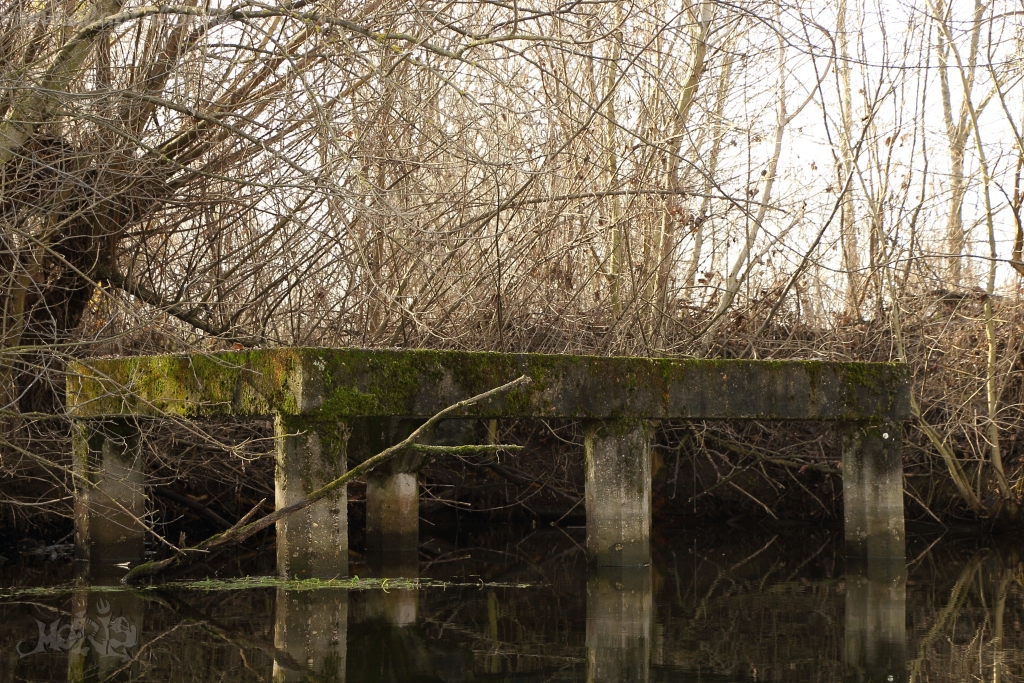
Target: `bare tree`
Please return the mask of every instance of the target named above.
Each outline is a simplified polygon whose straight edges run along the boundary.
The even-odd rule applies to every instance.
[[[1018,291],[1004,262],[1022,270],[1021,40],[1010,13],[977,2],[966,14],[937,0],[886,9],[845,0],[833,3],[601,2],[592,5],[413,2],[150,5],[96,0],[81,5],[6,0],[0,22],[0,384],[5,493],[31,468],[38,487],[32,496],[67,511],[66,427],[42,418],[60,412],[64,362],[71,357],[288,345],[437,347],[518,351],[904,360],[914,368],[920,467],[953,478],[962,506],[990,515],[987,497],[1013,503],[1020,494],[1024,464],[1008,434],[1019,424]],[[971,233],[983,225],[980,254]]]

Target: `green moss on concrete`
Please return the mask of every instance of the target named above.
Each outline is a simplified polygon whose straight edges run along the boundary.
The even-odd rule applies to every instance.
[[[309,494],[343,474],[347,468],[347,445],[349,433],[347,422],[324,419],[322,415],[300,416],[279,415],[275,420],[275,436],[281,439],[278,443],[278,465],[276,473],[279,485],[284,491],[299,484],[305,493]],[[286,456],[286,462],[279,460],[282,455]]]
[[[319,373],[319,381],[323,389],[323,402],[319,410],[323,416],[341,418],[347,416],[401,414],[408,411],[422,383],[430,380],[437,362],[436,352],[401,353],[392,351],[370,352],[356,349],[334,350],[323,349],[310,352],[304,363],[306,373]]]
[[[851,419],[881,421],[891,417],[894,408],[899,406],[901,389],[907,382],[907,374],[905,365],[892,363],[852,363],[841,363],[841,376],[844,383],[845,401]]]
[[[405,351],[321,350],[313,354],[307,366],[322,375],[324,398],[324,412],[339,416],[366,415],[410,415],[416,413],[418,404],[430,396],[444,397],[453,391],[452,400],[459,400],[507,382],[525,372],[534,380],[530,387],[512,392],[501,398],[507,411],[517,412],[533,410],[532,401],[565,371],[567,363],[563,356],[523,356],[485,352],[462,352],[425,350]],[[529,359],[523,368],[523,358]]]
[[[357,416],[426,417],[454,402],[488,390],[526,373],[533,382],[468,411],[474,417],[553,417],[587,419],[645,418],[736,419],[903,419],[906,415],[906,371],[894,364],[831,363],[822,361],[757,361],[726,359],[654,359],[418,350],[284,349],[196,355],[94,360],[73,366],[68,388],[71,415],[170,414],[192,417],[317,413],[321,419],[338,421]]]
[[[620,438],[628,436],[639,430],[649,430],[650,426],[649,422],[645,420],[632,418],[620,418],[618,419],[605,419],[595,420],[588,425],[587,431],[594,436],[601,438]]]
[[[295,352],[287,350],[276,351],[232,352],[214,354],[174,355],[92,360],[72,364],[69,369],[68,398],[69,412],[74,415],[76,410],[93,414],[175,415],[192,418],[251,414],[296,413],[299,408],[296,398]]]
[[[368,393],[364,393],[353,387],[342,386],[332,390],[322,403],[317,413],[318,418],[325,420],[342,420],[347,417],[365,415],[373,415],[377,413],[380,407],[377,395]]]
[[[880,386],[884,383],[891,368],[888,364],[844,363],[840,367],[848,388],[857,389],[866,387],[871,388]]]

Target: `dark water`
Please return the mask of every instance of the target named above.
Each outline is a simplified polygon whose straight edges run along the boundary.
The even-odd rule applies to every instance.
[[[289,590],[278,588],[208,591],[179,588],[135,593],[74,587],[71,563],[32,560],[0,568],[0,681],[144,680],[149,681],[446,681],[1005,681],[1024,680],[1024,608],[1016,548],[936,535],[910,539],[907,563],[846,566],[840,536],[816,528],[777,532],[722,527],[657,540],[654,565],[644,570],[597,573],[586,569],[581,530],[530,532],[520,541],[495,547],[432,548],[421,555],[420,577],[451,582],[415,590]],[[17,590],[32,585],[64,585],[67,589],[48,595]]]

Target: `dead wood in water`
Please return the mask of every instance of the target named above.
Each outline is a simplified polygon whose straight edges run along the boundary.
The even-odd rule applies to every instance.
[[[308,507],[355,478],[363,476],[400,453],[411,449],[433,454],[508,451],[520,450],[518,446],[497,444],[473,446],[426,446],[416,443],[417,439],[428,433],[442,419],[478,402],[530,383],[530,377],[522,376],[515,380],[447,407],[430,418],[402,441],[378,453],[312,493],[304,499],[249,523],[262,505],[262,501],[233,526],[224,532],[210,537],[194,546],[163,560],[147,562],[132,569],[122,580],[125,584],[136,582],[147,577],[156,575],[172,567],[189,564],[207,556],[210,551],[237,544],[266,529],[285,517]]]

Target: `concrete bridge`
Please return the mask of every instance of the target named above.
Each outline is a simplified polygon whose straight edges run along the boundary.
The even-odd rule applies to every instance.
[[[629,567],[649,564],[651,515],[650,423],[662,419],[719,420],[832,421],[841,426],[847,556],[865,559],[904,558],[905,550],[901,459],[902,422],[909,417],[909,390],[905,368],[897,364],[624,358],[409,350],[280,349],[210,354],[97,359],[72,366],[68,381],[68,410],[75,426],[76,510],[76,552],[79,559],[100,562],[138,561],[143,553],[145,501],[142,457],[135,420],[173,416],[194,419],[261,417],[274,419],[277,446],[276,507],[287,506],[346,471],[350,450],[397,438],[392,427],[400,419],[424,420],[452,404],[527,374],[532,383],[466,409],[458,419],[533,418],[582,420],[585,426],[585,479],[588,552],[595,567]],[[348,575],[347,500],[345,490],[277,523],[277,569],[281,576],[329,578]],[[416,463],[407,460],[387,467],[368,481],[367,502],[369,550],[415,557],[418,522]]]

